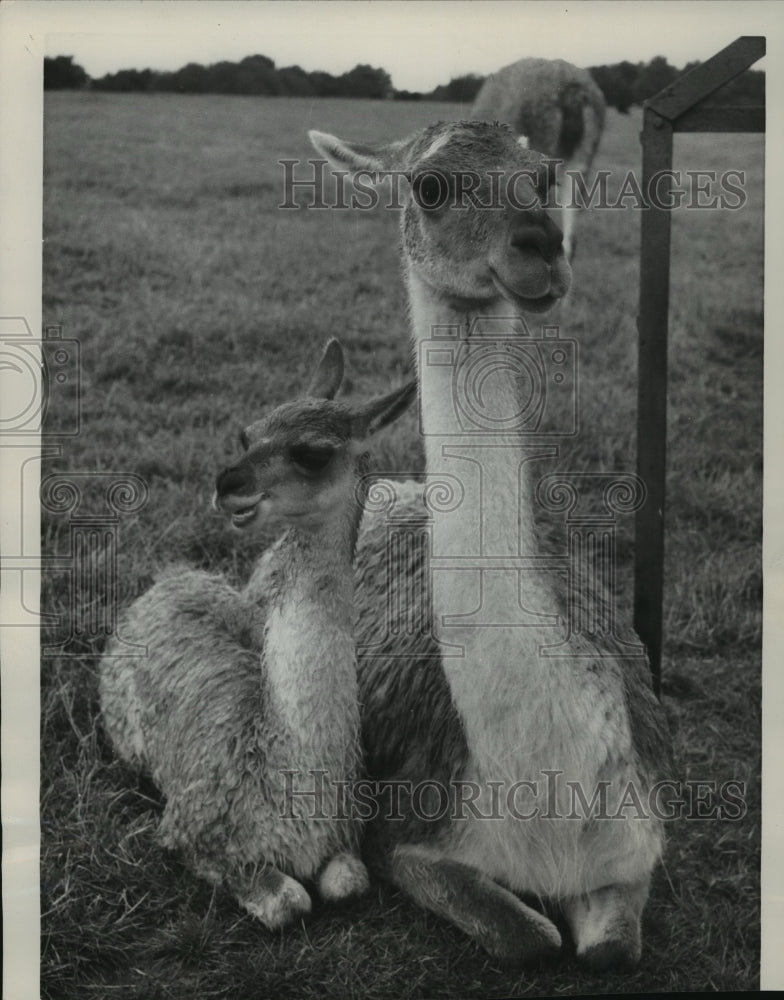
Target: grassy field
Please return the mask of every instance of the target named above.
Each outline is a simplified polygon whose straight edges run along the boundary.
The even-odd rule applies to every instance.
[[[95,678],[100,644],[77,638],[69,656],[48,656],[42,661],[42,995],[53,1000],[96,998],[430,998],[754,989],[758,984],[759,912],[762,377],[763,145],[758,136],[691,136],[677,141],[675,168],[746,171],[747,204],[739,211],[678,210],[673,223],[669,466],[664,701],[675,730],[679,779],[745,782],[746,815],[740,820],[671,822],[665,863],[657,872],[645,920],[643,961],[633,974],[588,975],[567,955],[558,966],[512,971],[499,967],[458,932],[383,885],[345,911],[318,910],[309,924],[277,936],[264,931],[223,892],[214,892],[158,847],[153,834],[162,808],[156,792],[115,761],[101,728]],[[363,395],[401,381],[411,367],[405,298],[397,257],[397,217],[391,212],[282,211],[282,158],[308,158],[307,128],[315,127],[358,139],[396,138],[430,121],[460,116],[459,106],[330,100],[55,94],[45,100],[44,324],[58,324],[81,344],[81,432],[45,463],[44,472],[140,475],[150,488],[146,506],[120,520],[117,600],[123,604],[147,588],[157,567],[175,561],[224,571],[240,584],[255,557],[207,506],[216,471],[236,453],[236,431],[262,408],[301,390],[318,346],[336,334],[347,349],[350,391]],[[573,295],[556,314],[564,335],[580,342],[580,435],[560,451],[558,468],[633,471],[639,212],[619,209],[594,212],[580,220]],[[614,170],[610,189],[639,162],[639,112],[611,115],[595,166]],[[378,468],[420,471],[424,463],[414,415],[410,413],[375,449]],[[87,587],[71,595],[67,573],[51,572],[44,581],[43,606],[61,620],[44,638],[53,643],[69,634],[74,609],[97,599]],[[44,512],[42,544],[49,555],[69,552],[69,517]],[[55,389],[47,419],[50,432],[68,426],[76,397]],[[82,514],[102,516],[104,477],[85,477]],[[631,524],[622,524],[620,551],[624,583],[629,584]]]

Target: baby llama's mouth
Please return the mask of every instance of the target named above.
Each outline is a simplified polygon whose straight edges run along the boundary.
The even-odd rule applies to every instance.
[[[213,496],[212,505],[215,510],[230,517],[233,526],[240,528],[247,526],[258,516],[260,503],[269,496],[264,492],[252,497],[243,497],[221,496],[216,492]]]
[[[258,503],[245,507],[233,511],[231,516],[232,524],[236,527],[242,527],[254,520],[258,512]]]

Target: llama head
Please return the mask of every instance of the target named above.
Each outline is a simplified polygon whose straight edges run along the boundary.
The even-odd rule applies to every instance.
[[[321,132],[308,133],[315,148],[337,169],[374,175],[387,170],[404,179],[400,186],[403,204],[403,238],[407,269],[437,295],[457,302],[488,303],[500,299],[512,304],[517,313],[545,313],[568,291],[572,275],[562,245],[562,234],[544,206],[553,177],[553,162],[525,146],[506,125],[483,122],[450,122],[433,125],[399,142],[377,146],[349,143]]]
[[[239,438],[245,453],[238,462],[217,475],[213,504],[216,509],[230,515],[234,526],[245,529],[254,523],[293,525],[311,529],[321,527],[350,512],[366,440],[403,413],[416,396],[416,380],[412,381],[388,393],[359,404],[334,399],[343,378],[343,353],[339,342],[334,339],[327,344],[305,396],[280,405],[242,431]]]

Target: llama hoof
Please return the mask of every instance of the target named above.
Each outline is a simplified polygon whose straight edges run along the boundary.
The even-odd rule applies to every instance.
[[[634,947],[633,943],[620,940],[608,940],[589,947],[582,953],[578,952],[577,957],[579,961],[593,971],[598,972],[617,970],[629,970],[635,967],[639,962],[641,953],[639,947]]]
[[[526,953],[533,960],[553,958],[560,954],[562,947],[562,939],[559,931],[555,924],[544,915],[536,914],[540,921],[531,920],[525,931]]]
[[[525,903],[513,893],[470,865],[441,855],[419,844],[398,845],[389,856],[390,879],[415,902],[449,920],[466,933],[496,960],[504,964],[518,966],[557,956],[561,949],[561,935],[555,924],[546,916]]]
[[[562,951],[562,941],[560,933],[554,923],[542,914],[529,909],[519,927],[509,926],[509,934],[493,942],[485,941],[485,948],[502,964],[517,966],[532,964],[557,958]]]
[[[369,887],[369,877],[365,866],[359,858],[348,854],[342,854],[331,859],[322,872],[318,880],[318,889],[323,900],[327,902],[336,902],[363,894]]]
[[[253,916],[259,920],[270,930],[277,930],[297,920],[310,914],[312,907],[310,896],[304,887],[292,877],[283,875],[274,890],[266,891],[253,899],[243,900],[243,907]]]
[[[644,879],[634,884],[613,884],[594,891],[586,896],[574,898],[567,902],[565,910],[576,945],[576,956],[578,961],[595,971],[632,968],[639,962],[641,954],[641,915],[648,891],[648,880]]]
[[[546,962],[560,956],[562,949],[562,938],[557,926],[548,917],[509,894],[511,898],[505,912],[498,910],[493,913],[482,913],[481,901],[475,912],[472,934],[489,954],[501,964],[517,968]]]

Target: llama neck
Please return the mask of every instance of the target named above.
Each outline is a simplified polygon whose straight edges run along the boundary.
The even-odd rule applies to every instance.
[[[513,307],[501,299],[485,304],[463,306],[439,297],[414,275],[409,274],[408,282],[421,394],[422,421],[428,478],[456,477],[467,495],[457,509],[440,519],[435,511],[440,544],[450,543],[449,554],[471,556],[537,556],[538,546],[533,518],[533,485],[539,473],[536,459],[551,456],[555,449],[532,440],[515,417],[526,404],[521,398],[521,374],[513,356],[504,353],[504,343],[520,344],[520,319],[513,315]]]
[[[359,509],[351,497],[341,515],[314,530],[291,527],[270,554],[266,572],[270,583],[264,637],[264,663],[271,709],[276,714],[280,731],[287,735],[287,743],[296,743],[295,767],[345,770],[345,761],[352,760],[358,732],[358,719],[355,642],[353,632],[353,559]]]
[[[458,491],[459,503],[444,503],[440,511],[431,503],[433,539],[433,607],[435,628],[442,645],[444,665],[457,706],[469,726],[477,690],[507,697],[502,675],[510,682],[515,671],[537,668],[538,656],[521,656],[521,650],[552,639],[551,628],[544,639],[540,626],[553,624],[556,599],[542,573],[530,568],[539,553],[533,514],[533,488],[541,473],[541,459],[554,455],[554,447],[535,441],[517,416],[524,408],[525,379],[518,362],[525,331],[511,306],[502,299],[483,305],[461,305],[442,299],[410,273],[408,282],[419,373],[428,482],[446,480],[448,491]],[[437,502],[439,491],[430,492]]]

